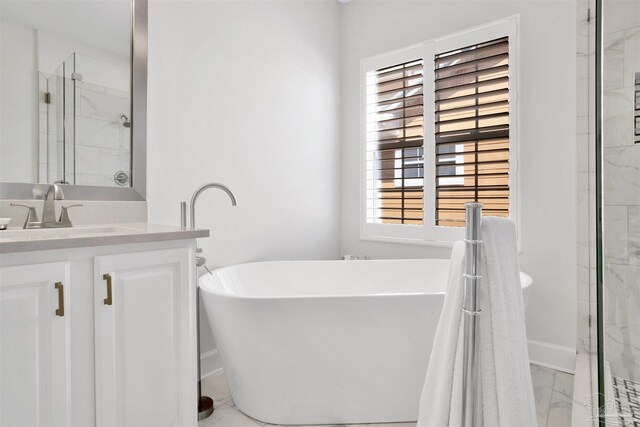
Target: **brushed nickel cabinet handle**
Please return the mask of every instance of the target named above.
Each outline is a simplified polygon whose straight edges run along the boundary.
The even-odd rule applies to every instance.
[[[60,317],[64,317],[64,291],[63,284],[60,282],[56,282],[55,285],[55,289],[57,289],[58,293],[58,309],[55,310],[55,314]]]
[[[104,304],[107,305],[112,305],[112,279],[110,274],[103,274],[103,278],[106,282],[107,290],[107,298],[104,299]]]

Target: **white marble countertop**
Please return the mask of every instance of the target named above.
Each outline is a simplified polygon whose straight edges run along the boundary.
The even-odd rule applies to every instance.
[[[26,230],[19,228],[10,228],[6,230],[0,231],[0,254],[33,251],[122,244],[143,243],[163,241],[201,238],[209,236],[209,229],[183,229],[179,227],[144,223],[127,223],[125,224],[91,225],[76,226],[71,228],[43,229],[34,229]]]

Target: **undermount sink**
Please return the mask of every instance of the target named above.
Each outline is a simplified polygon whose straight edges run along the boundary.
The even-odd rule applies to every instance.
[[[139,232],[137,229],[118,226],[81,227],[63,228],[24,229],[13,229],[0,231],[0,241],[36,240],[81,237],[120,234],[127,234]]]

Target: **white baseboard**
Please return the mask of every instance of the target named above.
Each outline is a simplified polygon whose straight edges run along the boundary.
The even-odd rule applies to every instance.
[[[206,373],[202,375],[201,380],[203,380],[208,377],[220,374],[224,372],[224,368],[221,367],[213,371]]]
[[[202,353],[200,358],[201,364],[201,379],[219,372],[223,370],[221,359],[217,349],[212,350],[204,353]]]
[[[533,340],[528,340],[528,346],[530,363],[572,374],[575,372],[576,352],[575,348],[566,347],[544,342]]]

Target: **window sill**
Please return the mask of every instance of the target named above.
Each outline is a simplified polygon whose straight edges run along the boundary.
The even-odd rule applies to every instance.
[[[433,241],[417,239],[401,238],[392,237],[376,236],[365,236],[361,235],[359,240],[366,241],[404,245],[434,247],[452,248],[455,242],[456,241]]]
[[[360,241],[366,241],[384,243],[403,245],[429,247],[452,248],[457,241],[464,240],[464,236],[459,239],[448,241],[444,241],[440,240],[436,241],[418,239],[393,237],[377,236],[369,236],[360,234]],[[521,240],[520,237],[519,228],[518,226],[517,241],[517,250],[519,255],[522,254]]]

